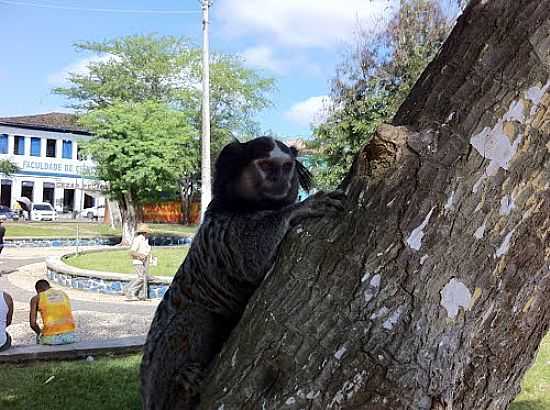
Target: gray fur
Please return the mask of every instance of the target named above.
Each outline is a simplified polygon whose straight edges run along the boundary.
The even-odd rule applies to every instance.
[[[181,266],[157,310],[148,335],[141,368],[141,390],[144,409],[194,409],[198,404],[205,371],[210,365],[240,318],[250,297],[273,265],[280,244],[290,228],[304,218],[324,215],[341,207],[339,195],[319,194],[301,203],[283,206],[279,209],[262,210],[249,206],[246,211],[241,212],[232,208],[228,209],[214,199],[196,236],[187,257]],[[292,203],[296,198],[298,177],[295,171],[290,177],[293,181],[291,197]]]

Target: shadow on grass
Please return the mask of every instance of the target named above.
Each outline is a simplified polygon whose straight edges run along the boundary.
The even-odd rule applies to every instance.
[[[35,364],[31,366],[4,366],[0,372],[0,409],[21,410],[35,409],[46,410],[70,409],[83,410],[116,410],[137,409],[141,408],[138,389],[138,378],[141,355],[128,356],[130,357],[104,358],[91,362],[83,360],[70,362]]]

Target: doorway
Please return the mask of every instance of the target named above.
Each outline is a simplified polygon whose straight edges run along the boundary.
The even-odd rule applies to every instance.
[[[34,182],[30,181],[22,181],[21,196],[24,197],[28,198],[32,203],[33,201],[33,194]]]
[[[55,194],[54,195],[55,188],[55,184],[53,183],[44,182],[43,185],[43,202],[45,202],[49,203],[53,206],[54,206]]]
[[[12,185],[12,181],[3,179],[1,180],[0,197],[0,205],[5,206],[9,208],[11,204]]]
[[[64,189],[63,206],[63,211],[66,212],[72,212],[74,209],[75,189]]]

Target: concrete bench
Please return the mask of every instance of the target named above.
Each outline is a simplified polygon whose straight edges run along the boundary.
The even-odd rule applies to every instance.
[[[76,343],[63,345],[27,345],[13,346],[9,349],[0,353],[0,364],[5,363],[18,363],[30,361],[51,360],[59,360],[83,358],[91,356],[110,354],[124,354],[141,352],[145,341],[145,335],[141,336],[134,336],[115,339],[88,341],[84,341]]]

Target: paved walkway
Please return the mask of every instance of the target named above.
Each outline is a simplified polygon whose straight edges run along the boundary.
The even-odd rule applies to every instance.
[[[70,297],[73,311],[81,340],[97,340],[121,337],[144,335],[148,329],[157,305],[159,301],[126,302],[122,296],[115,296],[62,288]],[[46,278],[45,260],[47,256],[60,255],[72,251],[72,248],[5,248],[0,257],[0,272],[4,272],[0,278],[0,289],[9,293],[14,298],[14,317],[13,324],[7,329],[13,339],[14,344],[34,344],[34,333],[28,325],[29,303],[31,297],[35,294],[34,283],[39,279]]]

